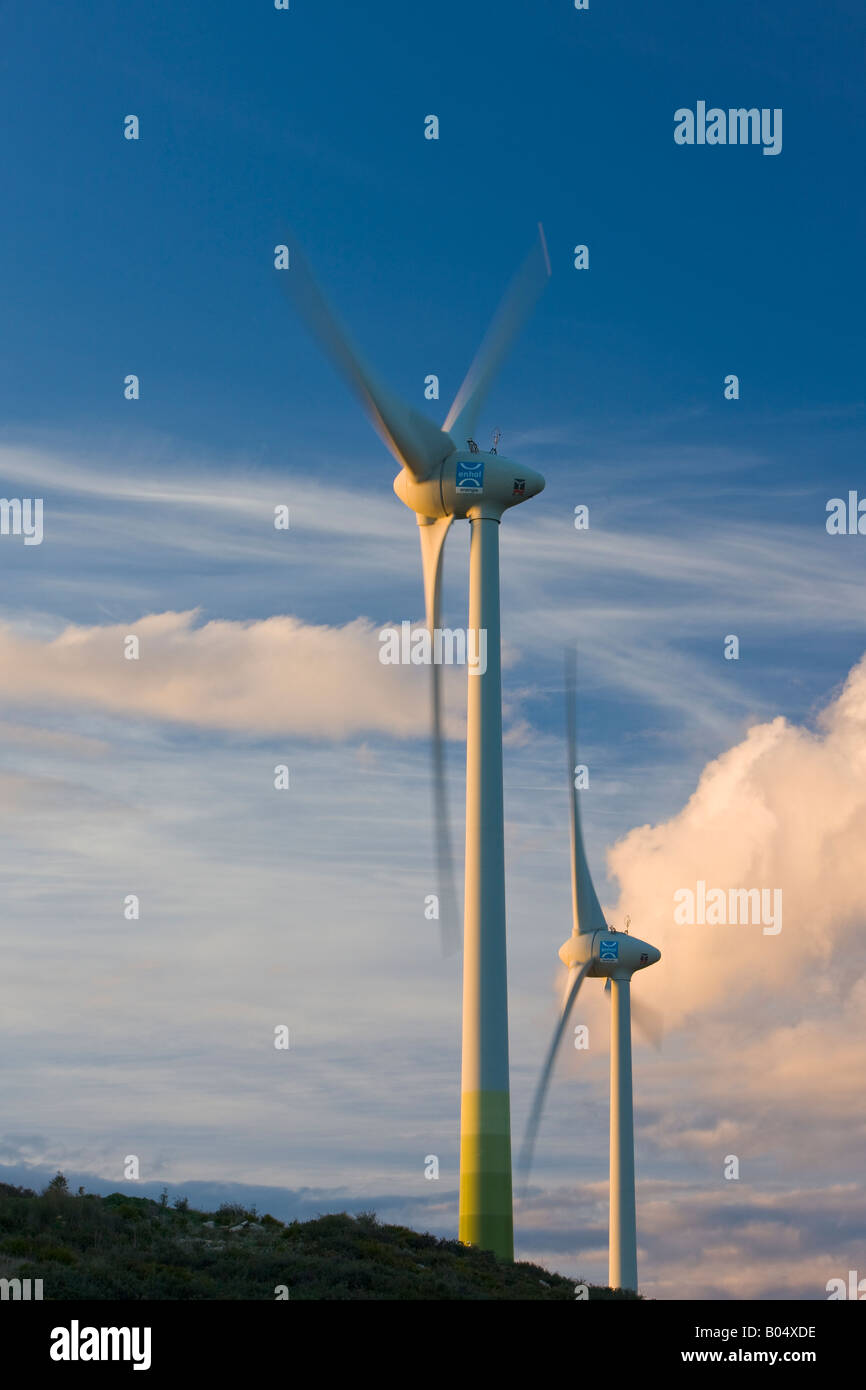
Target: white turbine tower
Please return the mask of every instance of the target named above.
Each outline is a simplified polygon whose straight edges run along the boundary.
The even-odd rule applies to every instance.
[[[632,975],[661,959],[659,950],[627,932],[618,932],[607,925],[591,877],[584,846],[577,790],[577,748],[574,669],[573,661],[567,666],[566,677],[571,840],[572,934],[558,954],[569,971],[562,1007],[535,1092],[521,1155],[521,1169],[526,1187],[544,1103],[556,1057],[583,980],[588,976],[606,978],[611,1000],[610,1067],[610,1163],[609,1284],[611,1288],[638,1291],[637,1267],[630,986]]]
[[[513,1259],[513,1230],[505,925],[499,562],[499,523],[504,512],[542,491],[542,475],[494,452],[480,451],[473,439],[481,406],[497,369],[551,273],[542,228],[538,240],[507,293],[441,429],[378,382],[350,342],[320,292],[300,248],[290,248],[290,268],[281,275],[310,326],[362,400],[373,423],[402,468],[394,483],[395,494],[416,514],[420,532],[427,626],[432,634],[439,626],[442,551],[447,533],[455,518],[470,521],[469,628],[476,635],[486,631],[486,671],[468,675],[466,819],[459,1238]],[[457,945],[445,803],[440,667],[432,663],[433,764],[443,945],[447,953]]]

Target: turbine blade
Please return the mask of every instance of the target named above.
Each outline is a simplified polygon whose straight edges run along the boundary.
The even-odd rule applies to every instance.
[[[573,933],[607,931],[607,924],[599,902],[588,865],[583,839],[579,806],[579,793],[574,781],[577,758],[576,672],[577,656],[575,648],[565,652],[565,677],[570,800],[571,868]]]
[[[460,945],[457,897],[455,887],[447,798],[442,699],[442,665],[433,660],[431,665],[432,755],[434,830],[438,884],[440,935],[443,956],[455,955]],[[444,543],[453,518],[449,516],[436,519],[418,517],[424,582],[426,622],[432,643],[435,631],[440,625],[441,578]]]
[[[582,983],[592,962],[590,958],[579,969],[571,971],[569,977],[570,983],[558,1022],[555,1028],[536,1089],[519,1158],[518,1168],[522,1186],[521,1195],[526,1195],[537,1136],[547,1093],[559,1047]]]
[[[632,994],[631,1003],[633,1024],[645,1041],[657,1051],[661,1051],[664,1035],[664,1017],[660,1011],[638,999]]]
[[[550,263],[542,225],[538,223],[539,236],[506,293],[448,413],[443,429],[453,435],[459,447],[464,447],[465,440],[474,435],[480,410],[492,382],[511,346],[529,317],[551,274]]]
[[[664,1018],[661,1012],[630,994],[631,1017],[634,1026],[646,1042],[657,1051],[661,1050],[664,1034]],[[604,990],[610,1003],[611,994],[611,982],[609,976],[605,983]]]
[[[418,482],[427,479],[455,447],[449,435],[383,385],[366,364],[328,303],[315,278],[305,254],[296,241],[286,238],[289,249],[289,268],[276,272],[308,329],[312,333],[360,399],[377,431],[395,458]]]
[[[573,985],[575,976],[579,970],[576,965],[570,967],[567,972],[567,976],[561,1003],[561,1011],[565,1010]]]

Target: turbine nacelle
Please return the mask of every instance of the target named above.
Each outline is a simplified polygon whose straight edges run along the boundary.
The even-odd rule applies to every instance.
[[[494,453],[454,451],[448,455],[430,477],[419,482],[405,467],[394,481],[394,491],[402,502],[421,517],[466,519],[479,516],[499,518],[504,511],[541,492],[546,484],[543,475],[532,469]]]
[[[660,950],[627,932],[608,931],[574,933],[559,951],[560,958],[569,970],[576,969],[588,964],[586,975],[596,977],[609,977],[615,979],[629,979],[634,973],[659,961],[661,957]]]

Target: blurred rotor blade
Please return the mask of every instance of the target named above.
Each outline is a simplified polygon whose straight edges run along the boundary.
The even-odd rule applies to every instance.
[[[561,1011],[565,1010],[574,983],[574,979],[578,971],[579,967],[575,966],[571,966],[568,970],[561,1003]]]
[[[490,386],[512,344],[530,315],[551,274],[550,262],[542,225],[538,223],[538,238],[505,294],[477,353],[450,409],[443,428],[452,434],[459,448],[464,448],[466,439],[474,436],[480,411]]]
[[[289,268],[276,272],[308,329],[316,338],[360,399],[379,434],[396,459],[418,482],[429,478],[442,461],[455,450],[454,442],[448,434],[382,384],[366,364],[334,313],[317,283],[305,254],[295,240],[287,240],[289,251]]]
[[[607,931],[607,924],[599,902],[589,869],[583,840],[579,806],[579,794],[576,786],[577,748],[576,681],[577,656],[574,648],[565,651],[565,677],[570,798],[571,866],[573,933]]]
[[[664,1019],[661,1012],[637,998],[631,992],[630,997],[631,1015],[633,1024],[644,1040],[657,1051],[661,1050],[664,1034]],[[608,976],[604,989],[610,1002],[611,982]]]
[[[631,999],[631,1007],[633,1024],[644,1040],[657,1051],[661,1051],[664,1035],[664,1018],[661,1012],[638,998],[632,992]]]
[[[445,771],[445,744],[443,724],[441,663],[431,660],[432,742],[432,759],[435,845],[437,865],[440,931],[443,956],[450,956],[458,951],[460,943],[457,896],[455,889]],[[453,518],[449,516],[442,518],[418,518],[424,582],[426,624],[433,644],[435,631],[439,628],[442,566],[444,543]]]
[[[570,987],[567,991],[560,1017],[557,1023],[537,1085],[520,1154],[518,1166],[522,1187],[522,1195],[526,1195],[536,1141],[544,1105],[558,1050],[583,980],[593,962],[591,958],[578,969],[572,969],[569,974]]]

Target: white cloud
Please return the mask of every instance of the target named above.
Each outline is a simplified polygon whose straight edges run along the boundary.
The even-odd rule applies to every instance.
[[[21,705],[76,707],[260,735],[279,731],[301,736],[344,738],[373,731],[401,738],[424,736],[429,728],[429,668],[382,664],[379,630],[360,618],[341,627],[305,624],[292,617],[273,617],[260,622],[212,621],[196,627],[195,612],[150,614],[129,625],[69,626],[52,639],[24,634],[0,624],[0,698]],[[139,638],[139,659],[125,659],[125,640],[130,634]],[[460,674],[456,667],[448,673],[450,689]]]
[[[664,960],[637,983],[656,1004],[664,995],[671,1018],[678,1021],[701,1009],[730,1009],[746,991],[759,987],[793,1013],[822,977],[855,980],[865,963],[866,877],[863,873],[862,848],[866,833],[866,657],[851,671],[842,693],[823,710],[816,732],[779,718],[752,727],[742,741],[708,764],[689,803],[666,823],[635,828],[609,851],[609,867],[622,886],[618,914],[630,913],[637,932],[661,947]],[[700,880],[710,887],[782,890],[782,930],[776,935],[764,934],[760,925],[675,925],[673,917],[675,891],[695,887]]]

